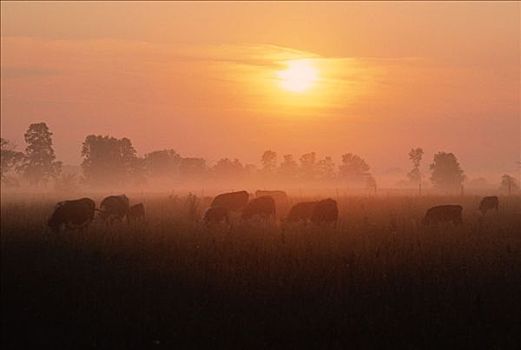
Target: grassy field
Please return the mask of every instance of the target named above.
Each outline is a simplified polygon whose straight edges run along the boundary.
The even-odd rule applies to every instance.
[[[480,197],[339,197],[340,221],[337,228],[236,223],[230,231],[224,227],[204,228],[182,198],[170,199],[165,196],[144,197],[148,222],[129,225],[125,223],[108,228],[96,222],[86,231],[51,234],[45,230],[45,222],[55,202],[49,199],[3,199],[1,207],[1,260],[2,344],[10,348],[48,345],[61,348],[84,346],[114,348],[142,348],[150,346],[173,348],[203,347],[254,348],[368,348],[437,349],[443,348],[516,349],[521,348],[521,198],[501,197],[499,214],[489,212],[483,220],[477,212]],[[464,225],[458,226],[422,227],[419,223],[426,209],[434,204],[457,203],[464,205]]]

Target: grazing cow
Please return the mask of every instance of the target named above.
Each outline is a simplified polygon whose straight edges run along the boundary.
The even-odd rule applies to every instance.
[[[64,224],[66,229],[71,229],[78,228],[82,229],[88,226],[94,217],[95,211],[95,202],[89,198],[83,198],[76,200],[69,200],[60,202],[56,205],[53,213],[48,221],[48,226],[55,232],[59,232],[61,228]]]
[[[255,193],[255,197],[258,198],[264,196],[268,196],[272,197],[275,201],[277,212],[280,216],[283,213],[287,212],[289,205],[289,199],[287,193],[283,191],[278,190],[270,191],[261,190],[257,190]]]
[[[270,196],[278,203],[284,204],[288,202],[288,197],[286,192],[277,190],[273,191],[258,190],[254,193],[256,198],[264,196]]]
[[[305,222],[310,221],[315,207],[318,201],[313,201],[311,202],[301,202],[296,204],[292,206],[287,217],[285,221],[288,222],[296,222],[303,221]]]
[[[128,213],[128,217],[127,215],[129,221],[132,220],[144,219],[145,217],[145,209],[143,203],[139,203],[129,207]]]
[[[481,210],[482,215],[485,215],[488,210],[495,209],[497,213],[498,209],[499,201],[497,196],[485,196],[481,201],[479,207],[480,212]]]
[[[271,217],[275,218],[276,211],[275,206],[275,202],[273,198],[269,196],[262,197],[256,198],[250,201],[244,209],[241,216],[242,220],[247,220],[257,216],[267,220],[271,218]]]
[[[121,221],[128,216],[129,208],[129,200],[127,196],[123,194],[124,195],[113,196],[109,196],[103,199],[100,205],[101,218],[108,224],[112,224],[115,219]]]
[[[217,224],[224,222],[228,225],[230,225],[230,222],[227,209],[223,207],[210,207],[206,209],[203,218],[204,225]]]
[[[311,217],[311,221],[315,224],[333,223],[336,224],[338,217],[338,211],[337,202],[332,199],[325,199],[317,202],[313,209]]]
[[[221,207],[225,208],[229,211],[236,211],[240,210],[246,206],[248,202],[249,195],[247,191],[236,191],[238,192],[233,192],[220,194],[214,198],[211,204],[211,207]]]
[[[444,222],[452,221],[456,225],[462,224],[462,209],[463,209],[461,205],[440,205],[428,209],[422,222],[425,225],[429,225]]]

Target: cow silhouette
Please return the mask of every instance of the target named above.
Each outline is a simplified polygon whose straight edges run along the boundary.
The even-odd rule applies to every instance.
[[[336,224],[338,217],[338,211],[337,202],[334,200],[329,198],[324,200],[318,201],[314,207],[311,216],[311,222],[315,224],[321,224],[332,223]]]
[[[122,194],[122,195],[113,196],[109,196],[103,199],[100,205],[100,217],[104,220],[106,224],[111,224],[117,220],[121,222],[128,215],[129,209],[129,200],[126,195]]]
[[[461,205],[440,205],[428,209],[422,222],[425,225],[437,224],[439,223],[452,221],[456,225],[462,224],[462,211],[463,209]]]
[[[306,222],[310,221],[315,207],[318,201],[310,201],[308,202],[300,202],[292,206],[285,220],[285,221],[289,223],[302,222]]]
[[[225,208],[229,211],[237,211],[243,209],[247,205],[248,201],[249,195],[247,191],[236,191],[238,192],[233,192],[218,194],[213,200],[210,206],[213,207],[221,207]]]
[[[497,196],[485,196],[487,197],[483,197],[481,201],[479,207],[480,212],[481,210],[482,215],[485,215],[489,209],[490,210],[495,209],[497,213],[498,209],[499,203],[499,201]]]
[[[59,232],[63,226],[66,229],[73,229],[77,228],[81,229],[88,227],[94,218],[95,210],[95,202],[89,198],[83,198],[75,200],[68,200],[57,203],[53,212],[48,221],[48,226],[55,232]]]
[[[276,210],[275,203],[274,199],[270,196],[264,196],[253,199],[249,202],[242,212],[241,217],[244,220],[248,220],[252,218],[257,216],[263,219],[268,220],[271,218],[275,218]]]
[[[145,217],[145,208],[143,203],[139,203],[129,207],[128,213],[127,217],[129,221],[143,220]]]
[[[203,219],[204,224],[208,226],[211,224],[219,224],[224,222],[228,225],[230,225],[230,221],[227,208],[222,207],[211,207],[207,208],[204,214]]]

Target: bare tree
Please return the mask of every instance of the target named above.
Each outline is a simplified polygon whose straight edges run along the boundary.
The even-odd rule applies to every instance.
[[[422,148],[415,148],[411,149],[409,153],[408,152],[409,158],[413,164],[413,168],[407,175],[411,183],[416,184],[421,184],[422,175],[420,169],[420,165],[424,152]]]

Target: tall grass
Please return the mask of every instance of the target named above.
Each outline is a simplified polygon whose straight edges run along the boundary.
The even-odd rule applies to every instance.
[[[479,197],[344,197],[338,199],[341,219],[336,228],[299,225],[290,226],[234,222],[233,227],[206,227],[197,220],[208,201],[193,198],[143,197],[147,213],[146,222],[131,225],[123,224],[107,227],[97,221],[85,232],[66,232],[56,235],[45,231],[45,222],[54,204],[49,200],[3,202],[1,210],[2,274],[2,343],[10,347],[25,347],[29,345],[132,347],[158,346],[203,347],[224,347],[401,348],[518,348],[521,344],[521,202],[519,197],[500,198],[501,210],[480,219],[477,210]],[[441,203],[461,203],[464,207],[464,225],[424,227],[419,224],[426,208]]]

